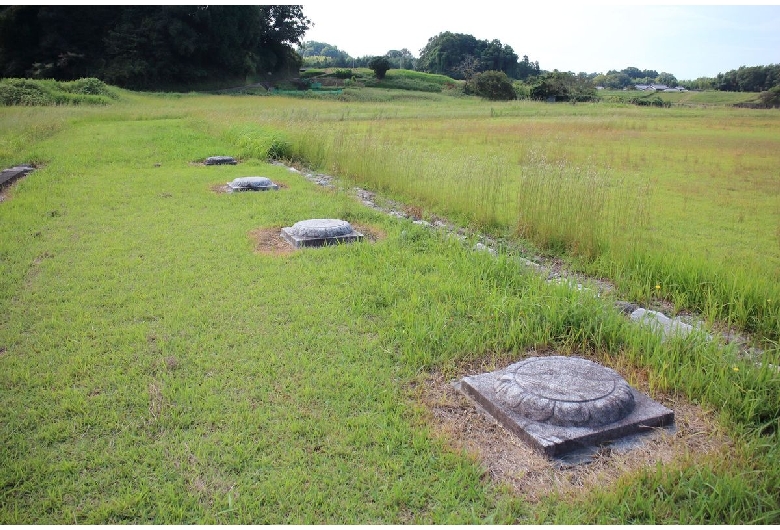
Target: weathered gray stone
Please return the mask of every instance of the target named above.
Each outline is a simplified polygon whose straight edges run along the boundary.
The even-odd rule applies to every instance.
[[[290,232],[300,237],[334,237],[348,234],[353,231],[351,225],[346,221],[335,219],[309,219],[311,220],[299,221],[292,226]]]
[[[227,185],[231,191],[259,191],[278,190],[279,186],[275,184],[267,177],[253,176],[248,177],[241,177],[235,179]]]
[[[0,173],[0,186],[1,186],[18,178],[26,175],[30,172],[34,170],[34,168],[29,166],[17,166],[3,170]]]
[[[619,438],[651,428],[671,424],[675,418],[673,412],[633,389],[613,370],[579,357],[532,357],[499,371],[463,378],[459,388],[509,430],[523,439],[537,450],[549,456],[554,456]]]
[[[208,158],[204,161],[205,165],[235,165],[237,164],[236,160],[232,157],[228,156],[213,156]]]
[[[639,307],[630,314],[631,319],[649,327],[655,331],[660,332],[665,337],[676,334],[682,336],[690,334],[693,330],[692,326],[683,322],[678,318],[672,319],[657,311],[650,310]]]
[[[282,237],[297,248],[312,246],[319,246],[337,243],[344,243],[362,240],[363,234],[355,231],[350,224],[346,221],[335,219],[311,219],[295,223],[292,227],[282,228]]]
[[[494,384],[494,391],[499,400],[520,414],[534,420],[561,426],[598,426],[614,422],[626,416],[634,408],[634,400],[628,384],[614,371],[584,359],[561,357],[546,357],[527,360],[507,368]]]

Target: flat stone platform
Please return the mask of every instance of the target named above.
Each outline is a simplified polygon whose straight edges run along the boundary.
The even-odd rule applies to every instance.
[[[34,168],[29,166],[17,166],[3,170],[0,173],[0,187],[6,184],[9,184],[18,178],[26,175],[30,172],[34,170]]]
[[[674,423],[674,412],[631,387],[613,370],[584,359],[558,356],[554,357],[533,357],[514,364],[502,370],[463,378],[458,388],[506,428],[541,453],[553,457]]]
[[[237,178],[227,184],[229,191],[233,192],[250,191],[267,191],[271,190],[275,191],[279,189],[279,186],[266,177],[261,177],[254,176],[250,177],[243,177]]]
[[[295,223],[292,227],[284,227],[281,231],[281,236],[296,248],[320,246],[358,241],[363,239],[363,234],[354,230],[348,222],[336,219],[311,219]]]
[[[237,161],[233,157],[227,156],[212,156],[207,158],[204,162],[205,165],[236,165]]]

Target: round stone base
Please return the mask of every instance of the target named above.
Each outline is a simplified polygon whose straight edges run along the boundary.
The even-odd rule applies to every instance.
[[[346,235],[353,232],[352,226],[346,221],[335,219],[312,219],[296,222],[291,228],[291,233],[300,237],[333,237]]]
[[[267,190],[275,190],[279,187],[269,179],[270,178],[257,176],[251,176],[249,177],[242,177],[234,179],[234,180],[226,185],[233,191],[256,190],[264,191]]]
[[[613,370],[584,359],[572,357],[553,356],[549,357],[531,358],[508,367],[495,381],[495,391],[498,398],[507,406],[519,414],[532,420],[560,426],[582,426],[595,427],[616,422],[629,414],[634,409],[634,398],[628,383]]]

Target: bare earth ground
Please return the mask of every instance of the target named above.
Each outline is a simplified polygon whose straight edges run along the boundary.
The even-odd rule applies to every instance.
[[[576,496],[598,488],[604,489],[616,483],[621,477],[645,469],[653,469],[657,463],[683,462],[719,454],[728,455],[733,443],[718,428],[714,414],[680,398],[655,392],[650,397],[676,412],[674,430],[657,429],[642,438],[643,442],[629,450],[602,447],[590,463],[563,467],[559,461],[551,460],[532,450],[524,442],[477,408],[473,402],[453,387],[452,383],[468,375],[474,375],[495,370],[520,360],[516,357],[499,361],[472,362],[458,367],[454,378],[438,372],[423,376],[408,389],[411,397],[424,405],[428,415],[428,422],[434,433],[455,451],[463,451],[479,462],[492,482],[509,484],[518,495],[530,502],[536,502],[554,492],[566,497]],[[633,372],[631,378],[627,377],[625,367],[611,365],[639,391],[648,394],[649,386],[645,374]],[[539,352],[531,350],[524,356],[553,355],[557,352]]]
[[[249,232],[249,236],[254,244],[255,252],[260,254],[280,256],[291,254],[297,250],[281,237],[281,226],[274,227],[258,228]],[[372,243],[386,238],[386,233],[382,230],[376,227],[370,225],[350,223],[356,231],[364,234],[364,239]]]

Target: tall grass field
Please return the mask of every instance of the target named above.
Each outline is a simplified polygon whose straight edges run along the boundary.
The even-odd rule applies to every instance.
[[[3,524],[340,524],[418,523],[699,524],[780,523],[780,354],[780,113],[688,101],[665,109],[616,103],[548,104],[525,101],[498,103],[430,91],[418,92],[379,86],[314,97],[134,93],[116,89],[97,105],[0,107],[0,167],[33,163],[37,170],[0,192],[0,512]],[[533,489],[516,488],[490,471],[483,452],[468,449],[463,432],[441,426],[441,416],[469,413],[471,406],[445,408],[445,392],[430,398],[434,383],[474,375],[473,366],[497,368],[538,352],[589,357],[615,369],[654,398],[709,418],[707,430],[680,429],[670,437],[726,440],[706,452],[682,450],[623,469],[616,466],[593,486],[585,486],[547,463]],[[341,218],[379,235],[356,244],[290,251],[260,249],[257,236],[311,218]],[[508,242],[497,255],[473,250],[472,242],[369,209],[349,193],[355,185],[405,204],[429,220],[440,218]],[[629,321],[613,307],[616,297],[700,318],[704,331],[668,341]],[[519,255],[545,258],[616,285],[602,296],[549,281],[524,264]],[[250,174],[267,176],[283,186],[276,192],[222,194],[225,182]],[[322,188],[268,158],[338,176],[340,187]],[[724,331],[740,332],[756,350],[750,353],[717,337]],[[200,162],[211,155],[234,155],[236,166],[205,166]],[[500,445],[518,443],[499,431]]]

